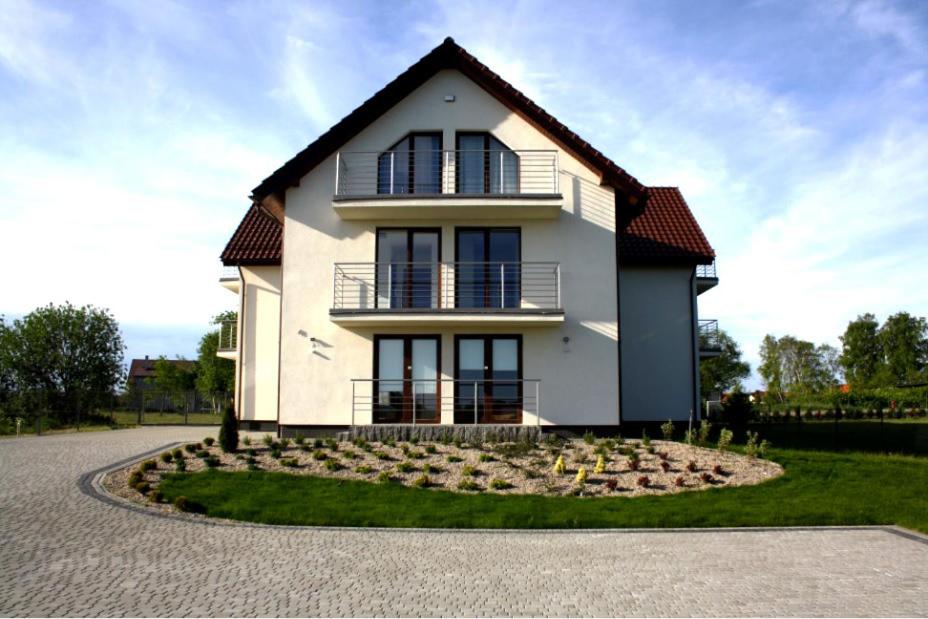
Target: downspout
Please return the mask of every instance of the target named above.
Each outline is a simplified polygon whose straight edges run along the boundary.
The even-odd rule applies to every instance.
[[[621,317],[621,270],[619,248],[620,245],[619,240],[623,230],[619,229],[616,234],[616,305],[617,327],[617,351],[618,355],[617,372],[618,404],[618,425],[622,426],[622,419],[624,388],[622,381],[622,343],[623,335]]]
[[[243,385],[242,374],[244,358],[243,354],[244,332],[244,309],[245,305],[244,300],[246,289],[243,271],[240,264],[237,265],[241,289],[240,290],[240,305],[237,324],[237,347],[236,368],[238,376],[236,385],[237,417],[238,421],[243,421],[243,400],[242,393]]]
[[[691,350],[693,381],[693,410],[694,420],[700,420],[700,397],[698,347],[699,345],[697,325],[697,305],[695,285],[696,271],[696,267],[693,266],[690,277],[691,315],[691,321],[692,343]]]

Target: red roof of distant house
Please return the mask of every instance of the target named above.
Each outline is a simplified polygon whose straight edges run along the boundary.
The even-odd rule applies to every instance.
[[[135,359],[131,360],[128,378],[153,378],[155,375],[155,365],[158,359],[152,359],[147,358],[143,359]],[[166,359],[167,363],[176,364],[187,370],[193,370],[195,362],[191,360],[186,360],[178,359],[176,360]]]
[[[712,263],[715,254],[678,188],[674,187],[650,187],[648,204],[640,216],[634,219],[620,236],[619,245],[620,261],[624,263],[646,262],[651,263],[691,262],[703,264]]]
[[[269,265],[280,264],[282,248],[282,225],[257,205],[253,205],[248,211],[225,248],[221,255],[222,262],[227,265]]]

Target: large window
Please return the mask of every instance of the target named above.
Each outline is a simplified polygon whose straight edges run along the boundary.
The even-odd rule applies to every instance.
[[[519,228],[457,228],[456,233],[456,252],[455,293],[456,307],[468,309],[485,308],[502,309],[521,308],[521,233]]]
[[[523,399],[522,374],[522,339],[520,335],[460,335],[455,337],[455,386],[455,423],[521,423]]]
[[[442,162],[441,151],[441,133],[413,133],[404,138],[378,157],[377,184],[377,194],[432,194],[441,193]]]
[[[403,308],[438,308],[439,282],[438,260],[440,253],[440,229],[402,229],[382,228],[377,231],[376,251],[377,307],[394,309]]]
[[[516,194],[519,190],[519,158],[514,152],[493,136],[487,133],[457,133],[456,168],[456,192],[470,194]]]

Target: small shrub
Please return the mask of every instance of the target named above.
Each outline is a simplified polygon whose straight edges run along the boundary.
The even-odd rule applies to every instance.
[[[412,436],[409,440],[410,444],[415,445],[419,443],[420,439],[418,433]]]
[[[297,468],[299,465],[299,461],[295,458],[282,458],[278,461],[280,465],[288,468]]]
[[[250,448],[246,450],[246,454],[251,457],[255,457],[257,455],[257,451],[252,448]]]
[[[672,420],[668,419],[669,420],[660,426],[664,440],[672,442],[675,428],[674,424]]]
[[[138,471],[134,471],[127,477],[127,482],[128,486],[133,487],[133,488],[144,479],[142,473]]]
[[[690,472],[696,472],[697,470],[697,464],[695,460],[691,460],[687,463],[686,467],[686,470]]]
[[[390,475],[387,471],[381,471],[378,475],[376,479],[377,483],[389,483],[393,480]]]
[[[374,451],[373,454],[378,460],[387,461],[392,459],[388,453],[381,451]]]
[[[462,466],[461,475],[465,477],[473,477],[478,476],[479,472],[476,468],[471,465]]]
[[[627,460],[627,465],[630,471],[635,471],[639,470],[640,465],[640,461],[638,458],[630,457]]]
[[[603,444],[598,444],[593,450],[593,454],[599,456],[605,456],[609,454],[611,450],[610,448]]]
[[[407,454],[409,458],[420,460],[425,458],[425,454],[423,452],[410,450]]]
[[[404,456],[409,454],[411,448],[409,445],[405,444],[401,444],[400,448],[402,453],[404,454]]]
[[[308,453],[312,451],[312,447],[308,444],[303,443],[305,444],[303,444],[299,446],[299,450],[304,453]]]
[[[257,464],[257,462],[252,459],[250,460],[246,468],[250,471],[256,471],[260,470],[260,468]]]
[[[661,451],[663,452],[658,452],[657,454],[660,460],[665,461],[669,459],[669,453],[665,451]]]
[[[180,511],[191,513],[200,513],[205,511],[200,505],[190,500],[184,496],[178,496],[173,503],[174,507]]]
[[[698,432],[698,440],[700,444],[704,445],[708,443],[711,431],[712,425],[707,419],[703,419],[700,424]]]
[[[688,429],[684,434],[684,442],[688,445],[693,445],[695,441],[696,433],[694,429]]]
[[[585,450],[579,449],[575,455],[574,453],[573,461],[578,464],[586,464],[589,460],[588,455]]]
[[[491,462],[495,461],[495,458],[491,455],[487,453],[481,453],[477,459],[481,462]]]
[[[648,445],[645,449],[646,453],[650,454],[654,454],[656,450],[656,448],[652,445]]]
[[[164,501],[164,495],[162,491],[158,490],[152,490],[149,495],[149,500],[153,503],[160,503]]]
[[[612,492],[616,491],[618,487],[618,480],[614,479],[609,479],[603,484],[607,489]]]
[[[649,477],[646,475],[642,475],[637,478],[636,483],[639,487],[646,488],[650,487],[651,482]]]
[[[554,433],[550,433],[545,435],[543,441],[545,445],[552,447],[559,447],[561,443],[560,437]]]
[[[724,471],[721,465],[719,464],[715,464],[712,469],[713,473],[714,474],[719,476],[724,475]]]
[[[198,442],[199,443],[195,443],[195,450],[198,451],[203,449],[203,445],[202,444]]]
[[[183,456],[183,451],[179,448],[174,448],[171,453],[172,455],[174,460],[181,459],[185,456]]]
[[[293,443],[297,446],[301,446],[305,444],[305,437],[301,434],[297,434],[293,439]]]
[[[463,445],[463,441],[459,438],[455,438],[451,441],[456,448],[461,449]]]
[[[242,444],[247,447],[251,446],[252,442],[251,438],[248,436],[244,436],[242,439]]]
[[[452,440],[451,435],[448,431],[443,431],[440,435],[438,439],[438,443],[445,445],[450,445]]]
[[[717,443],[717,447],[718,451],[722,452],[726,451],[729,447],[733,438],[733,432],[727,428],[723,428],[720,432],[719,437]]]
[[[324,447],[324,441],[320,438],[314,438],[312,442],[312,447],[315,449],[320,449]]]
[[[265,446],[269,447],[275,442],[273,437],[269,434],[265,434],[262,438],[262,441]]]
[[[449,455],[446,457],[446,461],[450,463],[458,463],[463,461],[463,458],[460,457],[455,455]]]
[[[368,474],[374,471],[369,465],[360,465],[354,468],[354,472],[362,474]]]
[[[534,469],[530,468],[521,469],[526,479],[536,479],[541,477],[541,473]]]
[[[279,448],[274,447],[270,451],[270,455],[272,458],[279,459],[282,457],[282,453]]]
[[[195,454],[197,458],[199,458],[203,459],[209,456],[209,452],[206,450],[198,450]]]
[[[620,435],[615,435],[617,436],[613,439],[614,441],[616,446],[621,446],[625,444],[625,439]]]
[[[745,453],[751,458],[755,458],[758,454],[758,435],[756,432],[748,431],[746,436],[747,438],[745,445]]]
[[[421,488],[426,488],[432,485],[431,479],[428,475],[424,474],[416,478],[412,483],[413,486]]]
[[[135,490],[142,494],[146,494],[151,488],[150,483],[146,481],[140,481],[133,486]]]
[[[714,481],[713,477],[709,472],[705,471],[700,474],[700,479],[705,483],[711,483]]]
[[[215,456],[209,456],[203,459],[205,464],[208,468],[214,468],[219,467],[221,463],[219,458]]]
[[[328,471],[332,472],[340,470],[343,468],[339,462],[331,458],[329,458],[324,461],[324,468]]]
[[[363,450],[368,446],[368,442],[365,438],[361,437],[357,437],[353,440],[353,444],[357,447]]]
[[[647,448],[651,445],[651,440],[646,431],[647,430],[642,430],[642,434],[641,445]]]
[[[279,442],[281,450],[285,450],[290,446],[291,442],[292,441],[288,438],[281,438]]]
[[[404,461],[397,464],[395,468],[398,472],[403,473],[407,473],[416,470],[414,465],[408,461]]]
[[[315,450],[312,455],[313,459],[319,461],[324,461],[328,459],[328,455],[324,451],[320,450]]]
[[[430,474],[440,474],[443,470],[437,466],[432,464],[426,463],[422,467],[423,473]]]
[[[757,452],[759,457],[765,458],[771,444],[767,439],[763,439],[758,446],[758,450]]]
[[[219,440],[219,444],[224,453],[233,453],[238,450],[239,440],[238,422],[234,408],[230,401],[223,409],[220,429],[218,434]]]
[[[493,478],[489,483],[489,487],[495,490],[503,490],[508,489],[514,487],[511,483],[506,480],[498,478]]]
[[[383,444],[389,447],[394,447],[396,446],[396,442],[394,438],[390,437],[383,441]]]
[[[596,463],[594,469],[594,474],[601,474],[605,473],[606,469],[605,459],[603,455],[598,455]]]
[[[215,439],[212,437],[207,437],[203,439],[203,443],[208,447],[210,447],[215,443]]]
[[[164,452],[160,454],[160,458],[163,463],[168,464],[172,462],[173,458],[173,456],[171,452]]]
[[[566,465],[564,460],[563,455],[559,455],[554,465],[553,470],[555,474],[561,475],[566,472]]]
[[[424,449],[425,453],[430,454],[435,454],[437,453],[437,449],[434,444],[429,444],[424,447]]]
[[[680,475],[675,478],[674,483],[675,487],[684,487],[685,485],[685,481],[684,476]]]
[[[186,472],[186,462],[183,458],[175,460],[175,472]]]
[[[141,462],[139,466],[139,470],[143,473],[157,468],[157,463],[153,460],[146,460]]]
[[[479,491],[480,489],[479,485],[475,481],[471,479],[466,478],[460,480],[457,485],[458,490],[471,491]]]
[[[345,450],[342,454],[344,459],[350,460],[354,460],[359,458],[361,457],[352,450]]]
[[[579,469],[575,478],[575,482],[580,485],[585,484],[587,480],[587,473],[585,468],[581,466]]]
[[[339,450],[339,446],[338,441],[333,438],[328,438],[324,441],[327,448],[334,452]]]
[[[669,462],[665,460],[661,460],[660,463],[661,468],[663,472],[667,472],[670,470],[670,466]]]
[[[587,430],[583,436],[583,442],[588,445],[593,445],[596,441],[596,437],[591,431]]]

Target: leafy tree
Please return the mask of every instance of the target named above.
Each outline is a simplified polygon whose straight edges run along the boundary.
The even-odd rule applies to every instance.
[[[107,310],[86,306],[78,308],[67,303],[60,306],[49,305],[35,310],[10,326],[0,329],[0,366],[4,367],[5,380],[15,393],[18,408],[25,417],[32,418],[43,412],[51,413],[59,422],[68,422],[97,408],[110,405],[116,389],[123,381],[123,343],[117,322]]]
[[[178,393],[192,390],[195,384],[196,376],[196,371],[194,363],[178,363],[170,361],[162,355],[155,363],[154,369],[155,373],[155,384],[158,390],[170,393]],[[182,357],[178,357],[177,361],[187,361]]]
[[[217,353],[219,342],[219,330],[211,330],[201,338],[198,349],[196,385],[197,390],[205,394],[211,394],[213,411],[218,411],[220,404],[217,394],[234,390],[235,378],[234,374],[235,366],[234,362],[228,359],[218,358]],[[237,320],[237,312],[226,312],[214,317],[212,324],[218,325],[227,320]]]
[[[837,384],[837,373],[840,369],[838,362],[838,353],[836,349],[826,344],[817,346],[813,343],[787,335],[778,339],[771,335],[764,337],[760,351],[762,361],[759,371],[767,386],[768,394],[781,402],[785,400],[787,394],[796,394],[805,395],[820,392],[833,387]]]
[[[736,341],[724,331],[720,330],[718,336],[721,354],[715,357],[700,360],[700,381],[702,398],[707,400],[711,393],[721,393],[732,389],[740,385],[742,380],[750,376],[750,365],[742,359],[742,353]]]
[[[879,324],[872,312],[857,316],[856,320],[849,322],[844,334],[840,337],[842,344],[840,363],[850,386],[855,389],[871,387],[875,385],[884,363],[883,354],[883,346],[879,333]]]
[[[761,362],[758,371],[765,384],[769,396],[781,402],[785,400],[785,391],[782,364],[779,347],[779,340],[774,336],[769,334],[764,337],[759,351]]]
[[[10,412],[13,404],[14,388],[13,370],[9,353],[10,349],[9,339],[11,336],[11,331],[6,325],[4,317],[0,315],[0,415]]]
[[[912,316],[906,312],[900,312],[887,318],[878,333],[885,361],[883,386],[918,381],[924,377],[923,372],[928,361],[928,324],[924,318]]]
[[[239,440],[238,433],[238,426],[234,408],[231,402],[228,402],[223,409],[223,415],[219,435],[219,443],[224,452],[229,453],[234,453],[237,449]]]

